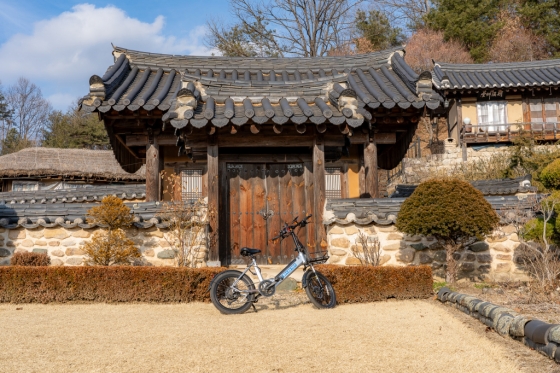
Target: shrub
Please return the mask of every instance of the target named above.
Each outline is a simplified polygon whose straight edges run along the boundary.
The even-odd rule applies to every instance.
[[[46,254],[30,252],[20,252],[13,254],[11,259],[10,264],[14,266],[31,266],[35,267],[40,266],[49,266],[51,262],[50,261],[50,257]]]
[[[470,183],[458,179],[447,178],[443,179],[434,179],[420,184],[411,196],[404,201],[397,218],[396,227],[402,232],[413,235],[434,236],[447,250],[447,266],[446,281],[452,283],[456,280],[458,270],[457,261],[452,257],[454,253],[490,233],[498,226],[499,218],[490,204],[485,199],[481,192],[474,188]]]
[[[6,267],[0,268],[0,302],[23,303],[40,303],[82,301],[105,302],[206,302],[210,300],[208,289],[212,278],[224,268],[205,268],[199,269],[164,267],[157,268],[149,267],[116,266],[108,267],[94,266],[62,267]]]
[[[84,250],[86,254],[85,264],[106,266],[115,265],[128,265],[141,258],[142,256],[140,252],[132,240],[128,239],[123,229],[131,226],[133,222],[133,216],[128,208],[121,199],[113,196],[108,196],[102,199],[101,205],[94,207],[89,210],[87,219],[89,223],[105,226],[109,229],[105,232],[99,231],[95,233],[91,241],[84,244]]]
[[[546,188],[551,189],[560,189],[560,159],[556,159],[551,163],[546,166],[540,173],[539,178],[542,183]]]
[[[381,258],[381,253],[379,240],[375,236],[369,237],[362,232],[358,235],[357,242],[358,244],[352,246],[352,252],[355,257],[358,258],[361,264],[367,266],[378,266],[380,262]]]
[[[338,303],[349,303],[370,302],[384,300],[391,298],[403,299],[426,298],[433,295],[433,283],[431,266],[410,266],[406,267],[388,266],[379,267],[369,266],[349,266],[321,265],[316,268],[329,279],[335,291]]]

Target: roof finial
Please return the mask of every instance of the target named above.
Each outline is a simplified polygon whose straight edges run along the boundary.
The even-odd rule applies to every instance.
[[[115,51],[116,48],[115,45],[111,42],[111,45]]]

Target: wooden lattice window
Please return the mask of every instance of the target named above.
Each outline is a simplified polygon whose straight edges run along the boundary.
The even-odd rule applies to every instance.
[[[325,170],[325,183],[326,185],[325,190],[325,194],[327,199],[337,199],[342,197],[341,184],[341,168],[326,167]]]
[[[183,201],[190,201],[200,199],[202,196],[202,181],[203,169],[190,169],[181,171],[181,192]]]
[[[536,123],[558,123],[558,98],[538,98],[536,99],[530,99],[529,103],[531,118],[531,122]]]

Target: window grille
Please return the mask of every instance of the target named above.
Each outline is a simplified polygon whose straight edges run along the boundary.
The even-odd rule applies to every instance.
[[[325,168],[325,178],[326,186],[325,193],[327,199],[334,199],[341,198],[341,172],[340,168]]]
[[[181,188],[183,201],[190,201],[199,199],[202,195],[202,169],[194,169],[190,170],[182,170],[181,175],[182,186]]]
[[[481,125],[480,130],[491,132],[502,131],[507,131],[507,115],[506,111],[507,103],[506,101],[488,101],[486,102],[477,102],[478,125]]]
[[[15,182],[15,180],[12,184],[12,191],[32,191],[39,190],[39,182]]]
[[[553,130],[558,122],[557,105],[557,98],[537,98],[535,99],[530,99],[529,101],[531,120],[532,124],[530,129],[538,131],[544,129],[549,130]]]

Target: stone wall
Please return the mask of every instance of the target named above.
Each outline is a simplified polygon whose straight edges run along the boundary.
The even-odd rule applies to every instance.
[[[69,229],[61,227],[53,228],[26,229],[22,228],[12,229],[0,228],[0,265],[9,265],[11,256],[17,252],[36,252],[49,254],[52,265],[57,266],[65,265],[70,266],[82,265],[84,258],[83,246],[86,242],[91,241],[93,233],[100,228],[88,229],[75,228]],[[132,239],[143,254],[143,264],[157,266],[170,266],[175,265],[175,253],[168,241],[169,237],[167,230],[152,227],[147,229],[133,228],[127,229],[127,236]],[[204,246],[200,246],[196,248],[197,267],[206,266],[208,249]]]
[[[369,240],[378,240],[380,244],[382,265],[397,265],[402,266],[423,264],[432,266],[435,275],[443,278],[446,259],[446,253],[444,249],[434,238],[418,236],[411,236],[398,232],[394,225],[379,225],[373,224],[362,226],[353,223],[348,225],[332,224],[327,228],[328,240],[328,247],[330,258],[328,263],[346,265],[359,265],[360,262],[353,253],[356,249],[360,253],[361,245],[357,243],[360,232],[367,235]],[[462,252],[456,253],[456,259],[459,260],[460,277],[475,280],[528,280],[527,275],[514,264],[514,250],[519,244],[519,239],[513,227],[507,226],[502,228],[484,242],[477,242]]]
[[[455,142],[451,141],[446,143],[442,154],[434,154],[419,158],[404,158],[402,162],[403,170],[402,176],[396,183],[411,184],[417,184],[431,177],[438,176],[449,175],[454,173],[461,172],[461,167],[465,167],[465,163],[469,163],[473,164],[483,160],[487,160],[497,156],[504,156],[502,161],[506,161],[510,147],[503,144],[490,145],[481,147],[479,146],[466,148],[466,162],[463,158],[463,150]],[[534,148],[537,150],[544,150],[559,147],[556,145],[541,145]]]

